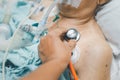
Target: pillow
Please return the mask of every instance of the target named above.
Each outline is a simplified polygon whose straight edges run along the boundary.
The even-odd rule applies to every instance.
[[[119,54],[120,54],[120,34],[119,36],[120,32],[120,0],[113,0],[111,1],[107,4],[103,6],[103,9],[98,12],[96,16],[97,21],[100,26],[100,27],[102,30],[105,36],[108,41],[109,42],[110,42],[111,47],[115,49],[112,50],[114,51],[116,55]]]
[[[97,21],[100,26],[100,27],[103,32],[105,36],[113,51],[113,58],[111,68],[111,80],[120,80],[120,0],[113,0],[111,1],[107,4],[102,7],[102,10],[101,10],[97,13],[96,18]]]

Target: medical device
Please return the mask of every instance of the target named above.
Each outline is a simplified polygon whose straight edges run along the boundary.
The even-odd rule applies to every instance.
[[[74,40],[78,41],[80,38],[80,34],[76,29],[72,28],[70,28],[66,33],[64,37],[64,38],[66,41],[69,40],[73,39]],[[78,77],[75,71],[72,61],[69,62],[69,66],[72,76],[73,74],[74,80],[78,80]]]
[[[78,31],[76,29],[72,28],[70,28],[66,33],[64,38],[66,39],[64,40],[68,40],[73,39],[77,41],[80,39],[80,35]]]
[[[29,28],[29,31],[26,32],[29,32],[35,35],[34,40],[32,41],[37,42],[39,39],[40,38],[40,34],[43,33],[43,31],[47,30],[47,27],[45,27],[45,24],[46,24],[47,20],[51,11],[52,11],[52,9],[56,6],[57,3],[63,4],[62,3],[68,4],[67,4],[77,8],[80,4],[81,3],[81,0],[55,0],[51,5],[44,16],[43,17],[39,23],[39,25],[38,28],[33,28],[32,26],[29,26],[29,27],[28,26],[25,26],[26,28]],[[27,30],[28,30],[28,29]]]
[[[30,14],[26,18],[19,23],[18,27],[14,33],[11,39],[11,38],[5,52],[5,54],[3,58],[3,63],[2,63],[2,72],[4,73],[2,74],[2,80],[5,80],[5,62],[6,62],[6,58],[7,58],[8,52],[12,43],[18,31],[19,32],[20,30],[23,30],[24,32],[28,32],[34,35],[33,43],[35,43],[38,42],[41,36],[42,33],[45,33],[46,34],[47,33],[47,27],[45,27],[47,20],[48,19],[49,15],[52,10],[56,6],[57,3],[59,3],[58,1],[60,0],[54,0],[54,2],[50,5],[50,7],[48,8],[47,12],[43,15],[42,19],[40,21],[38,27],[33,27],[30,25],[30,26],[27,26],[23,24],[33,14],[36,9],[36,8],[34,10],[30,12]],[[67,4],[71,2],[71,4],[70,5],[72,5],[72,6],[77,8],[81,1],[81,0],[69,0],[67,1]],[[76,35],[78,35],[78,34],[75,34],[75,36],[74,36],[75,38],[69,38],[69,37],[73,37],[73,36],[69,36],[69,31],[67,35],[69,39],[76,39],[76,38],[78,39],[79,38],[78,36],[77,37],[75,37]],[[64,3],[64,1],[66,1],[66,0],[63,1],[63,0],[61,0],[61,2],[60,3]],[[74,32],[74,30],[70,30],[70,33],[73,31]],[[72,3],[74,3],[72,4]],[[37,7],[38,8],[38,7]],[[9,18],[8,18],[9,19]],[[6,21],[6,20],[5,20]],[[76,32],[76,31],[75,31]]]
[[[43,17],[40,22],[38,28],[33,29],[32,31],[36,33],[34,34],[35,36],[33,41],[35,42],[39,40],[40,38],[40,36],[41,32],[42,32],[47,29],[45,26],[45,25],[50,13],[55,6],[57,4],[58,0],[55,0],[51,5],[44,16]],[[14,33],[7,47],[3,58],[2,69],[2,80],[5,80],[5,64],[8,53],[8,52],[13,41],[18,31],[19,32],[21,29],[22,31],[21,27],[26,20],[33,14],[36,9],[37,8],[39,8],[37,7],[39,6],[35,7],[36,8],[32,11],[30,13],[25,19],[24,17],[24,21],[23,19],[19,24],[18,27]],[[27,30],[27,29],[26,28],[26,30]]]

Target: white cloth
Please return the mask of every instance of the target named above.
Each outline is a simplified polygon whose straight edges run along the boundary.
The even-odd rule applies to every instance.
[[[64,3],[72,6],[76,8],[78,8],[81,2],[81,0],[59,0],[59,3]]]
[[[101,11],[99,11],[96,17],[97,21],[101,28],[105,36],[113,50],[113,58],[111,70],[111,80],[120,80],[120,0],[113,0],[111,1],[107,4],[105,5]]]

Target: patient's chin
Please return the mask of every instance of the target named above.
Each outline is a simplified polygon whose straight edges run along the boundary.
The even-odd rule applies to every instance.
[[[78,12],[78,8],[75,8],[69,5],[64,5],[66,4],[62,5],[58,5],[58,9],[59,9],[61,14],[66,17],[75,17],[77,12]]]

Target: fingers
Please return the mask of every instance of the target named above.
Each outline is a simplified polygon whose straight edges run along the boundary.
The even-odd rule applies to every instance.
[[[69,50],[72,51],[75,47],[77,42],[75,41],[77,40],[68,40],[70,41],[66,41],[64,42],[67,47],[69,47]]]
[[[63,35],[67,32],[67,29],[65,28],[56,28],[54,29],[48,33],[48,35],[52,35],[56,37],[59,37]]]
[[[45,36],[41,38],[40,43],[38,47],[38,51],[40,54],[39,55],[42,61],[43,62],[47,60],[47,58],[51,59],[49,58],[53,55],[57,55],[57,58],[59,54],[62,53],[71,53],[74,48],[76,44],[76,40],[67,40],[69,41],[61,40],[61,34],[62,35],[68,31],[65,29],[55,28],[57,29],[55,29],[51,31]],[[64,39],[64,36],[62,36],[63,39]],[[65,57],[65,54],[64,55]]]
[[[56,28],[54,29],[48,33],[49,34],[41,39],[43,39],[47,37],[51,37],[49,38],[53,40],[51,41],[59,42],[57,43],[62,42],[62,43],[65,42],[64,35],[65,37],[65,34],[68,30],[65,28]],[[67,40],[66,43],[66,45],[70,47],[70,49],[73,49],[74,48],[76,44],[76,40]]]
[[[44,42],[45,44],[44,40],[45,42],[45,37],[42,37],[41,40],[40,44],[38,46],[38,52],[39,56],[42,61],[43,64],[46,60],[46,54],[44,54]]]
[[[76,40],[69,40],[68,43],[72,51],[75,47],[76,45]]]

